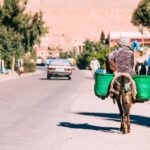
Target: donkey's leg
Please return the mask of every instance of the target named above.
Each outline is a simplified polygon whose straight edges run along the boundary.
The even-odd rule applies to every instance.
[[[126,78],[122,76],[121,81],[122,85],[121,83],[122,87],[121,85],[121,104],[123,112],[122,116],[122,120],[123,128],[122,133],[125,134],[127,133],[127,114],[128,110],[127,112],[128,109],[126,101],[125,88],[125,86]]]
[[[127,117],[127,132],[130,133],[130,112],[129,110]]]
[[[125,90],[123,94],[122,92],[123,97],[122,102],[123,109],[125,113],[125,115],[126,121],[125,119],[126,127],[127,127],[126,132],[129,133],[130,131],[130,111],[133,100],[132,93],[130,91],[125,93]],[[130,81],[126,80],[128,84],[130,83],[128,82]]]
[[[122,105],[122,91],[121,93],[122,87],[122,77],[119,77],[117,80],[118,83],[120,84],[116,84],[119,86],[114,87],[118,89],[116,90],[120,93],[117,95],[116,95],[115,99],[116,99],[119,110],[120,116],[121,125],[120,126],[120,131],[123,132],[125,126],[124,123],[124,118],[123,120],[124,116],[123,118],[124,113]]]
[[[125,134],[127,133],[127,116],[125,110],[123,108],[122,121],[122,133]]]
[[[126,116],[127,118],[126,122],[127,126],[127,132],[130,133],[130,111],[132,103],[132,98],[133,97],[128,97],[131,98],[129,101],[128,99],[128,102],[126,106]]]
[[[120,94],[117,100],[117,104],[119,109],[120,117],[121,121],[120,130],[121,131],[123,132],[125,127],[124,120],[124,114],[121,103],[121,96]]]

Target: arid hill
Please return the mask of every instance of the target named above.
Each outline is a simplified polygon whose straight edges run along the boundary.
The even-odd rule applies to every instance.
[[[79,37],[88,38],[94,40],[98,40],[101,32],[103,29],[106,35],[107,35],[108,32],[113,31],[133,31],[137,30],[130,22],[133,10],[137,7],[137,5],[140,0],[28,0],[28,11],[33,11],[33,12],[41,10],[43,13],[44,19],[46,22],[47,26],[49,26],[50,34],[52,36],[58,37],[63,35],[64,36],[65,44],[66,42],[69,46],[73,38],[79,36]]]

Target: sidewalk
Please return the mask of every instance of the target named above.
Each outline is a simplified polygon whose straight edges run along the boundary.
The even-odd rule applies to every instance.
[[[24,73],[20,75],[22,76],[20,76],[14,71],[10,71],[9,74],[4,74],[0,73],[0,82],[7,81],[7,80],[11,80],[24,77],[37,74],[42,73],[42,71],[40,70],[36,70],[36,72],[32,73]]]

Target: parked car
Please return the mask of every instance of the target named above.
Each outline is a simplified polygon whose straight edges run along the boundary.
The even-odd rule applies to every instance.
[[[72,68],[71,64],[70,63],[67,59],[54,59],[54,60],[50,62],[47,68],[47,79],[50,79],[52,77],[66,77],[70,80],[71,80]]]
[[[43,59],[41,58],[37,58],[36,61],[36,65],[40,66],[44,66],[45,64]]]

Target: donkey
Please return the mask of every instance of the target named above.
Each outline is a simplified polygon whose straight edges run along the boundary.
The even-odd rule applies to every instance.
[[[135,51],[134,54],[134,69],[136,74],[139,75],[147,75],[148,69],[147,65],[146,67],[146,62],[148,59],[150,54],[150,50],[148,49],[146,50],[145,50],[141,52]]]
[[[115,104],[116,101],[119,109],[121,119],[121,123],[120,130],[123,134],[129,133],[130,131],[130,110],[133,103],[135,103],[136,95],[136,86],[133,80],[129,74],[123,73],[118,73],[120,74],[116,75],[111,83],[110,88],[110,96],[113,100]]]

